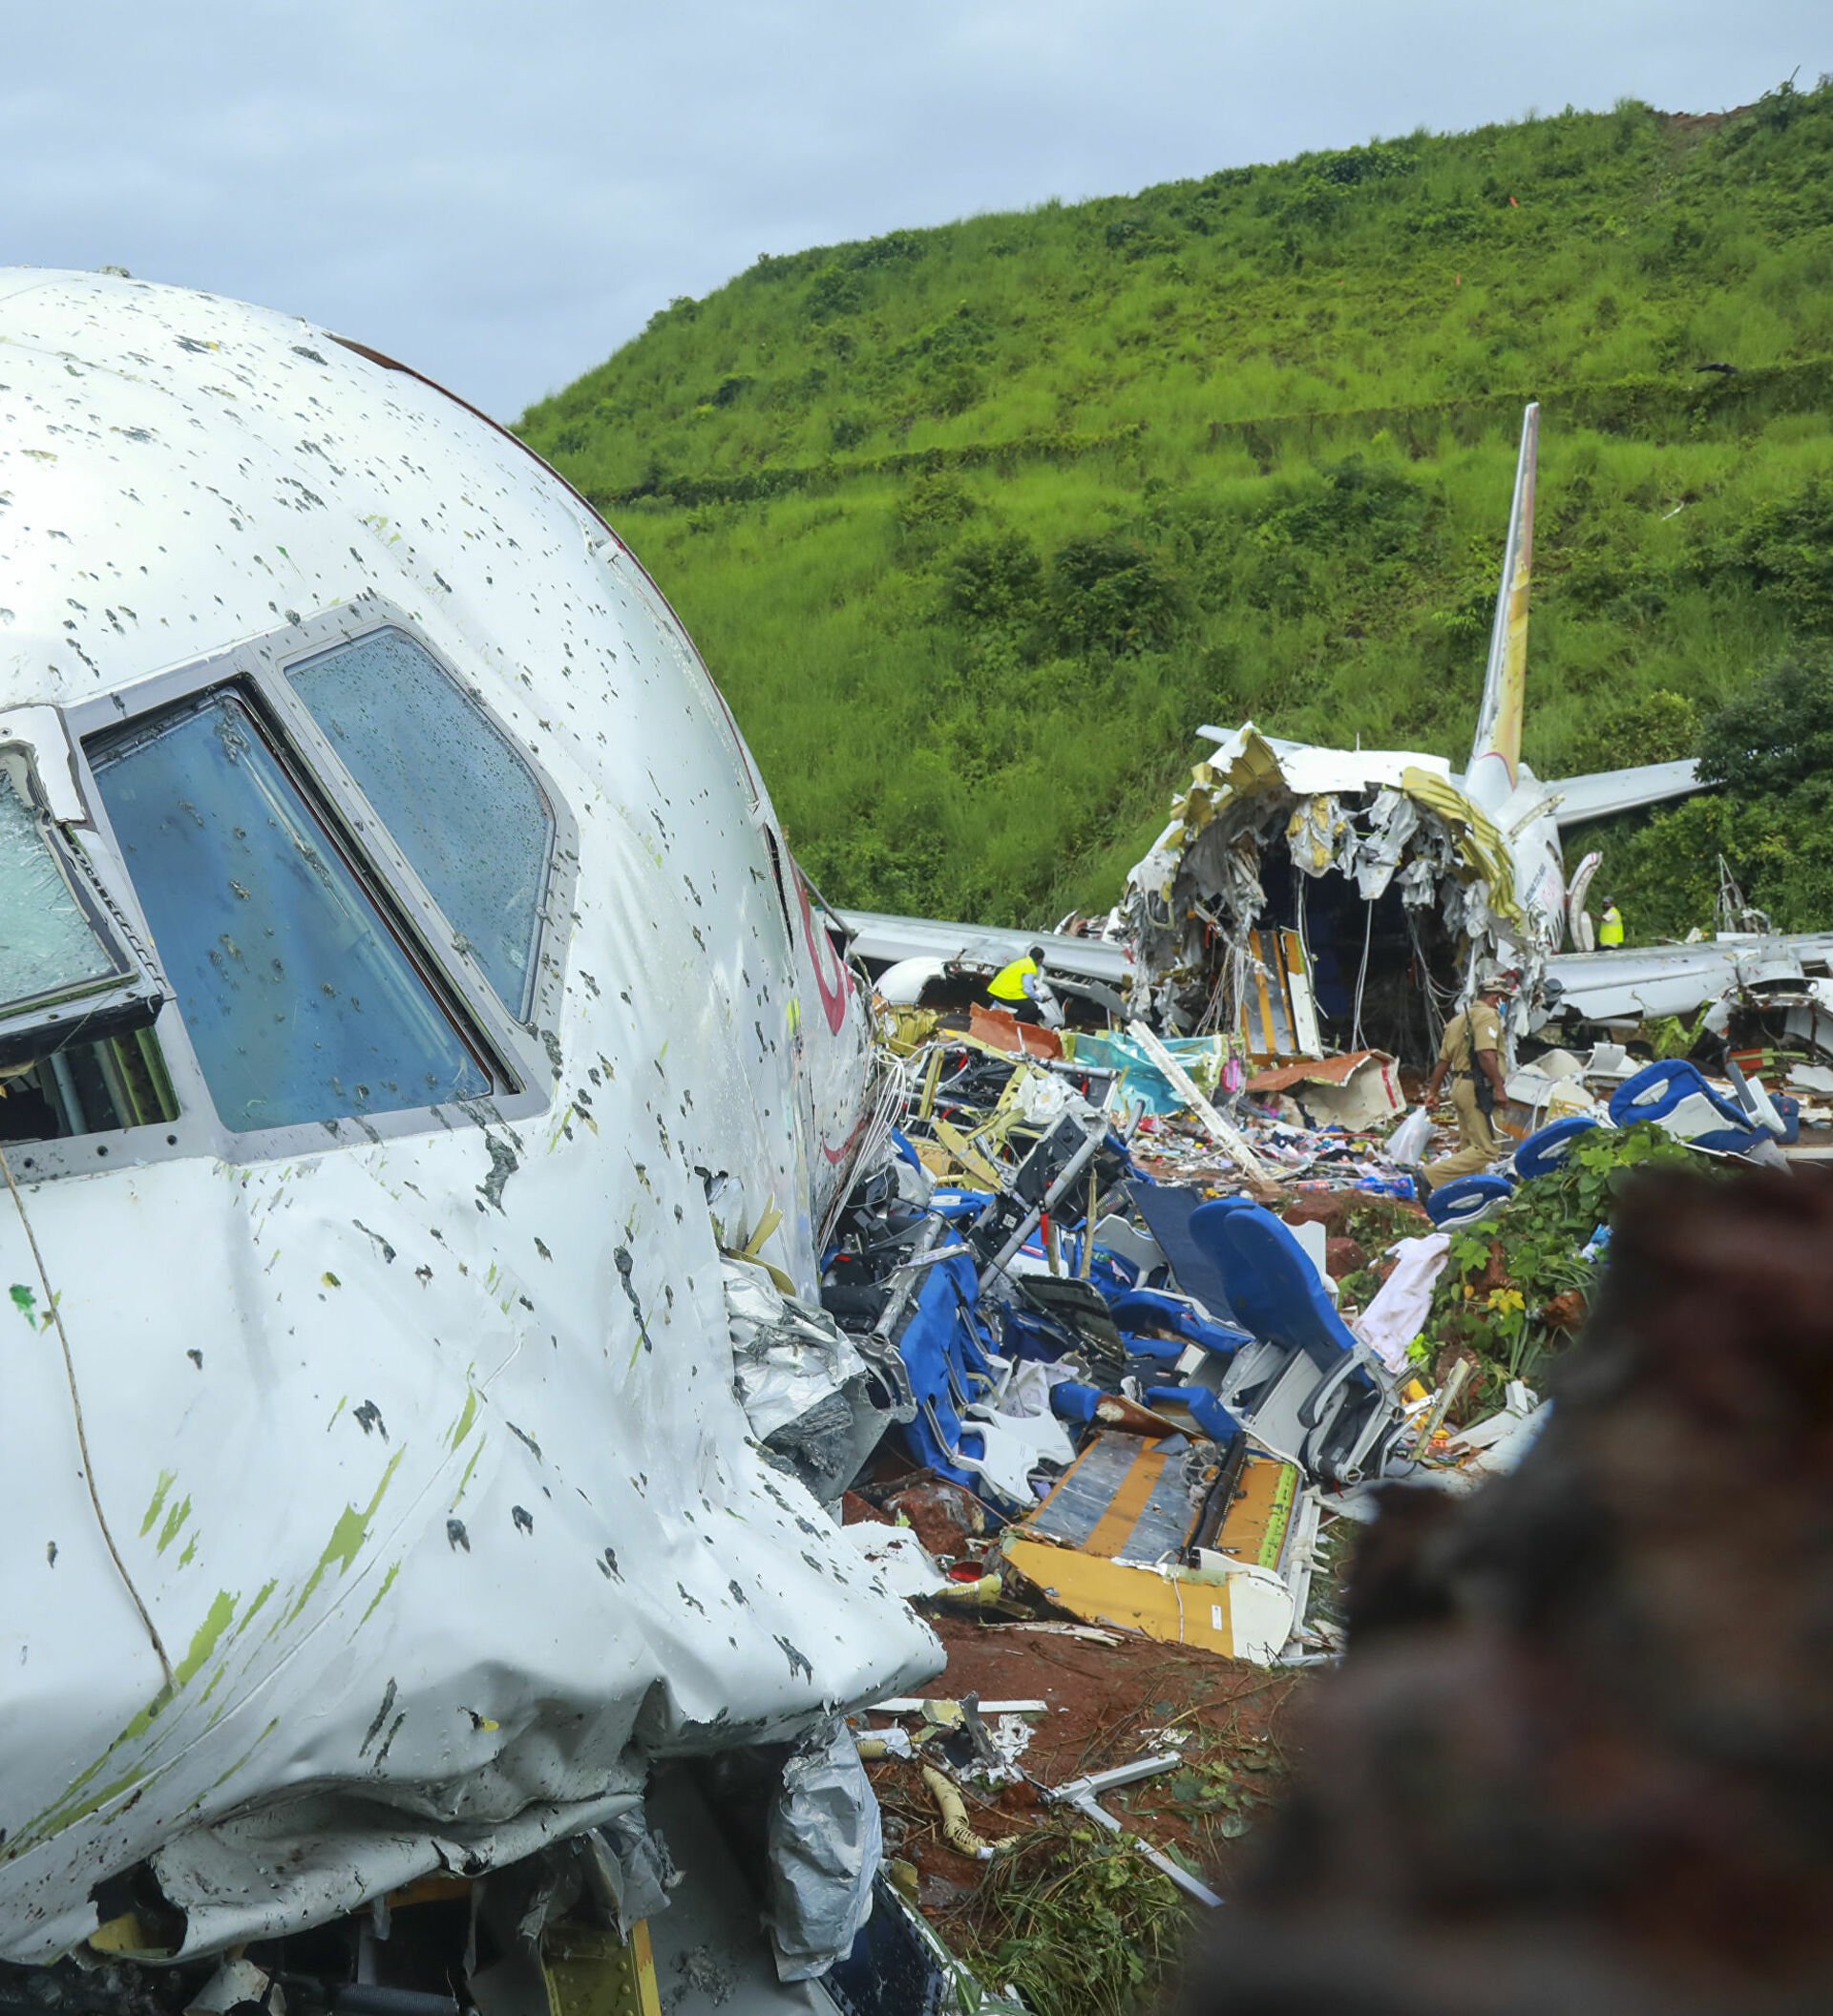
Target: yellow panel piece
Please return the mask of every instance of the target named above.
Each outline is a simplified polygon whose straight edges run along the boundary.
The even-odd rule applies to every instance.
[[[1445,779],[1410,766],[1402,772],[1401,788],[1408,797],[1428,808],[1451,829],[1466,866],[1487,882],[1492,907],[1503,916],[1518,924],[1526,922],[1516,900],[1511,852],[1492,821],[1468,798]]]
[[[144,1959],[168,1957],[169,1949],[161,1944],[157,1931],[135,1912],[128,1912],[100,1923],[85,1942],[91,1949],[103,1954],[128,1956]]]
[[[982,1186],[994,1190],[1003,1187],[999,1171],[974,1146],[967,1137],[946,1121],[937,1118],[932,1123],[935,1134],[963,1169],[976,1177]]]
[[[1148,1569],[1126,1566],[1046,1544],[1007,1535],[1003,1551],[1020,1572],[1085,1622],[1138,1630],[1156,1640],[1198,1647],[1224,1656],[1247,1656],[1247,1648],[1236,1647],[1231,1613],[1231,1593],[1226,1580],[1201,1584],[1168,1579]]]
[[[910,1056],[933,1040],[940,1024],[938,1011],[916,1007],[887,1004],[880,1007],[881,1026],[888,1025],[886,1043],[895,1056]]]
[[[1234,1494],[1218,1531],[1205,1543],[1211,1551],[1269,1568],[1277,1568],[1297,1484],[1296,1467],[1274,1459],[1251,1456],[1242,1465],[1235,1483]]]
[[[626,1943],[610,1931],[564,1921],[543,1930],[539,1959],[547,1992],[550,2016],[662,2016],[654,1962],[645,1922],[636,1923]]]

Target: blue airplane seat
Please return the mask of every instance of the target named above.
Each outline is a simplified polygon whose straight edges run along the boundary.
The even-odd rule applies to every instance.
[[[1002,1514],[1034,1503],[1028,1479],[1042,1462],[1066,1462],[1073,1453],[1054,1417],[1014,1418],[994,1411],[1000,1376],[992,1354],[992,1339],[977,1310],[978,1276],[970,1258],[959,1255],[931,1264],[896,1342],[910,1380],[915,1412],[899,1429],[913,1457],[950,1480],[966,1486]]]
[[[962,1338],[962,1292],[971,1292],[975,1279],[970,1262],[963,1256],[936,1263],[928,1269],[909,1318],[896,1337],[916,1404],[915,1417],[901,1430],[916,1459],[952,1481],[978,1490],[979,1477],[959,1464],[959,1454],[981,1455],[983,1450],[963,1443],[963,1435],[974,1433],[960,1417],[961,1399],[991,1389],[983,1373],[970,1373]],[[965,1280],[955,1279],[956,1270],[963,1270]]]
[[[1181,1296],[1160,1290],[1136,1289],[1110,1303],[1110,1312],[1124,1334],[1150,1325],[1173,1331],[1184,1344],[1195,1344],[1227,1358],[1251,1337],[1240,1326],[1217,1322]],[[1150,1347],[1156,1340],[1141,1338],[1142,1349]]]
[[[1714,1089],[1696,1066],[1685,1060],[1668,1059],[1649,1064],[1620,1084],[1610,1100],[1610,1116],[1621,1127],[1643,1122],[1676,1123],[1673,1130],[1692,1139],[1695,1129],[1688,1124],[1697,1119],[1700,1132],[1709,1131],[1712,1116],[1717,1116],[1720,1127],[1751,1131],[1748,1118],[1739,1106]],[[1697,1109],[1688,1105],[1693,1100],[1701,1102]]]
[[[1759,1079],[1747,1078],[1734,1059],[1728,1061],[1728,1072],[1746,1124],[1762,1129],[1773,1141],[1785,1145],[1798,1142],[1800,1133],[1800,1101],[1784,1093],[1770,1093]]]
[[[1689,1144],[1713,1152],[1737,1156],[1773,1139],[1742,1107],[1714,1089],[1695,1065],[1684,1060],[1662,1060],[1642,1069],[1618,1087],[1609,1103],[1612,1117],[1620,1125],[1652,1121]]]
[[[1006,1305],[1001,1312],[1002,1354],[1013,1362],[1035,1361],[1053,1363],[1079,1348],[1079,1339],[1067,1325],[1057,1318],[1015,1301]]]
[[[1505,1174],[1482,1173],[1453,1179],[1432,1190],[1426,1201],[1427,1215],[1439,1229],[1454,1229],[1474,1224],[1490,1215],[1514,1191],[1514,1181]]]
[[[1549,1173],[1565,1163],[1575,1141],[1600,1124],[1593,1117],[1574,1115],[1552,1122],[1527,1137],[1516,1149],[1513,1158],[1513,1166],[1518,1179],[1531,1180]]]
[[[1128,1186],[1128,1192],[1134,1211],[1168,1261],[1173,1285],[1201,1303],[1211,1315],[1225,1320],[1231,1315],[1223,1281],[1204,1242],[1192,1230],[1197,1212],[1222,1213],[1250,1202],[1238,1197],[1206,1201],[1194,1186],[1168,1184],[1154,1186]]]
[[[1384,1466],[1401,1408],[1384,1367],[1350,1334],[1310,1257],[1286,1226],[1267,1208],[1230,1201],[1222,1209],[1207,1204],[1191,1215],[1190,1236],[1204,1247],[1223,1279],[1231,1309],[1255,1341],[1238,1350],[1216,1389],[1216,1397],[1268,1446],[1303,1464],[1314,1475],[1349,1482]]]
[[[1301,1348],[1320,1368],[1327,1369],[1355,1345],[1312,1261],[1286,1226],[1265,1208],[1230,1197],[1202,1205],[1191,1216],[1190,1232],[1221,1272],[1233,1312],[1256,1340]]]
[[[977,1218],[993,1199],[993,1192],[959,1186],[938,1185],[932,1192],[928,1208],[938,1216],[952,1223],[965,1223]]]

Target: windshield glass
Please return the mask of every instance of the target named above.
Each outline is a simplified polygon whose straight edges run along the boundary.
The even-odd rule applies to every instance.
[[[491,1082],[268,746],[240,697],[220,691],[201,704],[92,757],[97,785],[217,1109],[227,1127],[245,1131],[427,1106],[488,1093]]]
[[[24,803],[4,770],[0,770],[0,1015],[11,1015],[36,1001],[67,998],[118,977],[121,964],[100,936],[72,889],[37,814]]]
[[[555,822],[539,788],[521,758],[437,662],[402,630],[375,631],[287,671],[286,678],[502,1001],[517,1018],[527,1015]]]

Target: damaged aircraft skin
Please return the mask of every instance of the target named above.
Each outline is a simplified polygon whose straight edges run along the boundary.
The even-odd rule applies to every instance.
[[[1539,411],[1526,409],[1511,514],[1478,723],[1464,773],[1433,754],[1326,749],[1264,737],[1253,725],[1199,730],[1212,746],[1154,848],[1130,873],[1121,914],[1134,959],[1131,1008],[1178,1032],[1239,1027],[1253,1055],[1286,1058],[1374,1041],[1403,1055],[1430,1056],[1443,1016],[1483,956],[1537,972],[1564,940],[1573,905],[1569,903],[1559,828],[1696,788],[1691,764],[1650,766],[1551,784],[1537,780],[1521,755]]]
[[[904,1691],[938,1668],[937,1644],[794,1480],[765,1460],[735,1395],[721,1252],[748,1248],[811,1300],[820,1220],[871,1130],[866,1009],[796,873],[748,751],[683,629],[634,557],[577,494],[509,435],[415,374],[288,316],[120,277],[0,272],[0,804],[9,872],[61,874],[66,911],[129,968],[112,1004],[5,1015],[0,1264],[11,1291],[0,1429],[0,1957],[48,1962],[95,1931],[104,1879],[163,1900],[181,1954],[310,1925],[438,1868],[478,1873],[638,1806],[650,1760],[796,1735],[840,1705]]]

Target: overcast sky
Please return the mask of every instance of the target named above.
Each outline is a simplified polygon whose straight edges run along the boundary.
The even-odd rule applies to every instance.
[[[0,262],[91,267],[104,263],[296,311],[404,359],[505,420],[604,358],[673,296],[706,294],[766,251],[778,252],[1047,200],[1110,194],[1312,148],[1639,96],[1666,110],[1713,111],[1753,99],[1799,67],[1803,86],[1833,66],[1833,8],[1824,0],[521,0],[519,5],[384,0],[88,0],[50,6],[7,0],[0,17]]]

